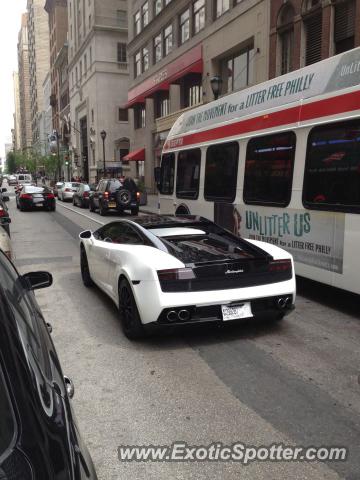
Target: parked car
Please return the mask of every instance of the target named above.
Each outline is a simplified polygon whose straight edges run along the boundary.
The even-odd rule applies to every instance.
[[[12,259],[12,250],[10,237],[8,233],[2,228],[0,228],[0,250],[1,250],[7,255],[9,259]],[[5,219],[1,218],[3,219],[0,219],[0,224],[4,223],[10,222],[9,218]]]
[[[11,186],[16,185],[17,183],[17,179],[15,175],[9,175],[8,180],[8,185]]]
[[[53,192],[56,198],[58,195],[58,190],[60,190],[64,183],[65,182],[57,182],[53,188]]]
[[[31,185],[33,182],[32,175],[30,174],[16,174],[17,183],[21,185]]]
[[[52,275],[46,272],[33,272],[20,276],[13,265],[0,250],[0,430],[1,434],[0,449],[0,479],[38,480],[42,479],[55,480],[96,480],[97,478],[91,458],[79,432],[71,404],[74,388],[71,380],[63,375],[60,363],[50,335],[51,325],[46,323],[34,295],[33,290],[50,286],[52,282]]]
[[[90,193],[89,207],[91,211],[99,210],[99,214],[103,216],[107,214],[111,210],[115,210],[119,213],[122,213],[126,210],[130,210],[131,215],[138,215],[139,209],[140,193],[137,188],[136,183],[130,178],[125,178],[123,182],[115,178],[110,179],[102,179],[97,186],[95,191]]]
[[[58,199],[62,201],[67,201],[67,200],[71,201],[75,192],[80,185],[80,183],[76,182],[65,182],[58,191]]]
[[[88,208],[89,206],[89,195],[91,191],[91,187],[87,184],[80,184],[76,191],[74,192],[73,199],[73,204],[74,206],[78,206],[81,208]]]
[[[17,208],[23,211],[41,208],[51,211],[55,211],[56,207],[56,203],[54,194],[49,188],[45,187],[40,187],[24,185],[23,189],[16,195],[16,200]]]
[[[9,197],[7,193],[7,189],[5,188],[1,188],[0,193],[0,226],[6,231],[9,236],[10,236],[10,228],[9,223],[10,225],[11,221],[9,218],[9,213],[7,205],[8,200],[9,202]]]
[[[154,215],[114,221],[105,225],[93,233],[89,230],[80,233],[80,258],[82,279],[85,286],[90,286],[94,283],[110,297],[118,307],[124,332],[130,339],[143,336],[147,328],[205,322],[223,322],[266,315],[274,319],[280,319],[294,308],[295,296],[295,277],[292,255],[272,244],[251,240],[244,240],[203,217]]]

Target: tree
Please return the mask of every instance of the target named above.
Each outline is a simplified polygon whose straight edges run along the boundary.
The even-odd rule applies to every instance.
[[[6,160],[6,173],[11,174],[15,173],[17,168],[16,159],[15,153],[11,151],[12,152],[8,152]]]

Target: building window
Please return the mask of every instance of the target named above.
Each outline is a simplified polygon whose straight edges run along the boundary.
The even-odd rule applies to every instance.
[[[218,18],[222,15],[227,11],[229,10],[230,6],[230,0],[216,0],[216,18]]]
[[[246,155],[244,183],[243,197],[245,204],[270,205],[285,207],[289,204],[291,197],[293,169],[296,143],[296,136],[294,132],[284,132],[251,139],[248,143]]]
[[[154,8],[155,16],[159,14],[161,12],[162,8],[162,0],[155,0],[154,4]]]
[[[195,34],[202,30],[205,26],[205,0],[198,0],[194,2],[193,7],[194,34],[195,32]]]
[[[145,105],[137,105],[134,109],[134,125],[135,129],[138,129],[145,128],[146,124],[146,112]]]
[[[294,33],[294,20],[295,12],[293,8],[290,4],[286,4],[281,10],[278,19],[278,26],[277,24],[279,42],[280,48],[279,52],[280,54],[280,74],[284,74],[289,72],[293,70],[293,55]]]
[[[167,116],[170,112],[170,108],[169,93],[166,91],[161,91],[156,93],[155,100],[155,117],[158,118]]]
[[[235,201],[237,181],[238,162],[239,152],[239,146],[237,142],[232,142],[211,146],[207,149],[206,158],[204,193],[205,199],[209,201],[222,201],[231,202]]]
[[[141,8],[142,25],[142,29],[143,28],[148,25],[149,21],[149,6],[147,1]]]
[[[123,108],[119,108],[118,111],[118,121],[121,122],[128,122],[128,110]]]
[[[335,3],[334,35],[335,54],[338,54],[353,48],[355,47],[355,0]]]
[[[144,72],[148,70],[149,66],[149,51],[147,47],[144,47],[141,52],[142,54],[142,72]]]
[[[249,46],[233,56],[225,60],[222,65],[222,74],[224,79],[227,79],[227,91],[230,92],[242,89],[252,84],[253,82],[253,64],[254,50],[252,46]]]
[[[155,63],[159,62],[162,58],[162,37],[161,33],[155,37],[154,40],[154,55]]]
[[[140,51],[136,53],[135,56],[134,74],[135,78],[139,76],[140,75],[142,71],[141,58],[141,53]]]
[[[173,34],[172,25],[170,25],[164,29],[164,56],[166,56],[172,51],[173,43]]]
[[[321,60],[322,27],[322,13],[320,0],[307,0],[304,5],[303,17],[306,40],[305,41],[305,65],[309,65]]]
[[[355,120],[324,125],[313,128],[309,134],[304,178],[303,203],[306,208],[360,213],[360,120]]]
[[[135,35],[138,35],[141,31],[141,16],[140,11],[137,11],[134,16],[134,27]]]
[[[195,106],[201,103],[202,101],[202,94],[203,92],[202,85],[194,85],[190,87],[189,86],[188,95],[188,106],[190,107]]]
[[[177,167],[176,192],[176,197],[186,199],[197,199],[199,194],[200,167],[201,159],[201,149],[193,149],[191,150],[183,151],[179,153]]]
[[[182,44],[186,42],[190,37],[190,10],[188,9],[180,15],[180,43]]]
[[[117,61],[120,63],[126,63],[127,61],[127,47],[126,43],[117,43]]]

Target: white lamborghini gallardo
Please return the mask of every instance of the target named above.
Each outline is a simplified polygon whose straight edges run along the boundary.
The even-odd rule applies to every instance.
[[[124,331],[129,338],[136,338],[144,335],[150,326],[160,326],[206,322],[224,322],[265,315],[275,319],[281,318],[294,308],[296,286],[292,255],[272,244],[249,240],[243,240],[203,217],[156,215],[118,220],[107,224],[94,232],[87,230],[80,234],[81,271],[83,282],[87,287],[95,284],[105,292],[118,306]]]

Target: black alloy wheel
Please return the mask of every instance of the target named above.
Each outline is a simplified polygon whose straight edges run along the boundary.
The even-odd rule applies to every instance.
[[[82,279],[84,286],[89,287],[93,287],[94,283],[91,278],[86,252],[84,247],[82,245],[80,253],[80,259],[81,273]]]
[[[126,337],[132,340],[139,339],[145,336],[145,331],[141,321],[140,317],[134,297],[130,286],[126,279],[121,279],[119,286],[119,312],[123,330]]]

